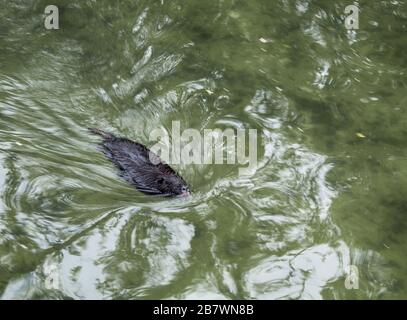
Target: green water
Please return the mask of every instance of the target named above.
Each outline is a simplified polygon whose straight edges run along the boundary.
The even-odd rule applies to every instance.
[[[349,31],[344,28],[344,8],[350,1],[262,0],[238,1],[167,0],[155,1],[51,1],[60,8],[60,30],[45,30],[43,12],[49,1],[0,1],[0,295],[3,299],[62,298],[87,299],[161,299],[165,298],[274,299],[407,299],[407,77],[407,5],[402,1],[359,1],[359,31]],[[150,145],[149,132],[158,127],[170,129],[172,121],[179,120],[182,128],[253,128],[263,135],[259,142],[257,171],[248,176],[237,175],[238,165],[174,165],[195,191],[188,199],[152,199],[137,192],[119,177],[113,167],[96,149],[97,139],[89,135],[85,127],[99,127]],[[358,289],[345,288],[346,270],[352,265],[358,270]]]

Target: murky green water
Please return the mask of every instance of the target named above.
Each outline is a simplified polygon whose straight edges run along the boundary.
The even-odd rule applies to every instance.
[[[360,30],[348,32],[343,25],[344,9],[348,2],[292,0],[210,1],[53,1],[60,9],[60,30],[45,30],[42,16],[48,1],[1,1],[0,17],[0,296],[4,299],[26,298],[125,299],[179,298],[332,299],[356,298],[361,299],[407,298],[407,107],[407,5],[402,1],[360,1]],[[180,120],[182,128],[255,128],[262,136],[256,173],[239,178],[236,165],[175,165],[196,192],[188,199],[152,199],[139,193],[119,178],[112,166],[95,148],[97,140],[86,132],[85,127],[98,127],[147,143],[150,130],[159,127],[170,128],[172,120]],[[345,282],[348,266],[357,267],[359,289],[346,289]]]

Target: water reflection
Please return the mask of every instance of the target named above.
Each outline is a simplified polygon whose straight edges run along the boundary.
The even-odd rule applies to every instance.
[[[316,245],[300,251],[290,251],[282,256],[271,257],[259,262],[257,266],[247,272],[245,276],[246,289],[251,297],[263,299],[322,299],[322,290],[330,283],[343,278],[343,273],[346,267],[350,264],[349,257],[349,250],[345,244],[339,243],[337,248],[333,248],[327,245]]]
[[[405,186],[405,179],[395,188],[392,176],[405,177],[404,124],[405,114],[400,93],[404,86],[405,62],[395,48],[378,62],[382,50],[367,42],[387,39],[387,31],[380,29],[376,36],[365,29],[353,35],[338,28],[342,6],[302,1],[253,1],[238,5],[233,2],[216,1],[210,8],[203,2],[121,2],[116,9],[110,9],[105,1],[66,5],[62,18],[66,27],[59,33],[32,32],[35,19],[15,18],[0,35],[0,66],[4,67],[0,80],[0,292],[1,298],[122,298],[126,299],[155,298],[273,299],[370,298],[406,295],[403,284],[405,259],[399,256],[405,236],[401,214],[406,206],[398,188]],[[237,166],[176,166],[195,191],[191,197],[184,199],[149,198],[137,192],[118,177],[113,167],[96,149],[96,139],[87,133],[86,127],[93,126],[124,135],[147,144],[150,130],[160,127],[169,131],[173,120],[181,121],[182,128],[256,128],[261,135],[257,168],[250,176],[238,177]],[[361,277],[361,287],[357,292],[344,289],[345,270],[351,264],[358,265]],[[371,22],[381,18],[375,15],[378,3],[366,10]],[[403,20],[403,8],[394,8],[396,17]],[[397,114],[381,111],[392,104]],[[357,140],[356,132],[364,132],[365,140]],[[87,21],[86,28],[71,21]],[[379,25],[390,23],[385,16]],[[10,6],[10,15],[17,8]]]

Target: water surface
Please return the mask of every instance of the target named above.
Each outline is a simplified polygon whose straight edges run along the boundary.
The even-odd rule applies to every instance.
[[[0,296],[4,299],[63,298],[86,299],[170,299],[174,298],[251,299],[383,299],[407,297],[406,219],[407,203],[407,94],[407,5],[402,1],[360,1],[360,30],[346,31],[343,22],[346,1],[193,0],[183,1],[53,1],[60,9],[60,30],[45,30],[43,23],[46,1],[2,1],[0,16]],[[180,121],[182,129],[251,128],[261,133],[257,170],[249,176],[238,176],[237,165],[175,165],[195,191],[189,199],[153,199],[137,192],[118,177],[112,165],[96,149],[97,139],[87,134],[86,127],[98,127],[148,144],[149,131],[159,127],[169,130],[174,119]],[[348,266],[357,266],[359,289],[345,289]]]

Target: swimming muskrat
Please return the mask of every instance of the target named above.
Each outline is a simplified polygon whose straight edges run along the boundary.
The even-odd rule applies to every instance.
[[[101,136],[103,140],[101,144],[103,153],[107,156],[120,171],[120,175],[142,192],[149,195],[168,196],[173,196],[180,195],[187,196],[190,192],[187,184],[182,177],[177,174],[170,166],[162,162],[159,157],[150,151],[146,146],[123,137],[117,137],[110,133],[94,128],[88,128],[91,133]],[[150,162],[150,154],[159,161]]]

